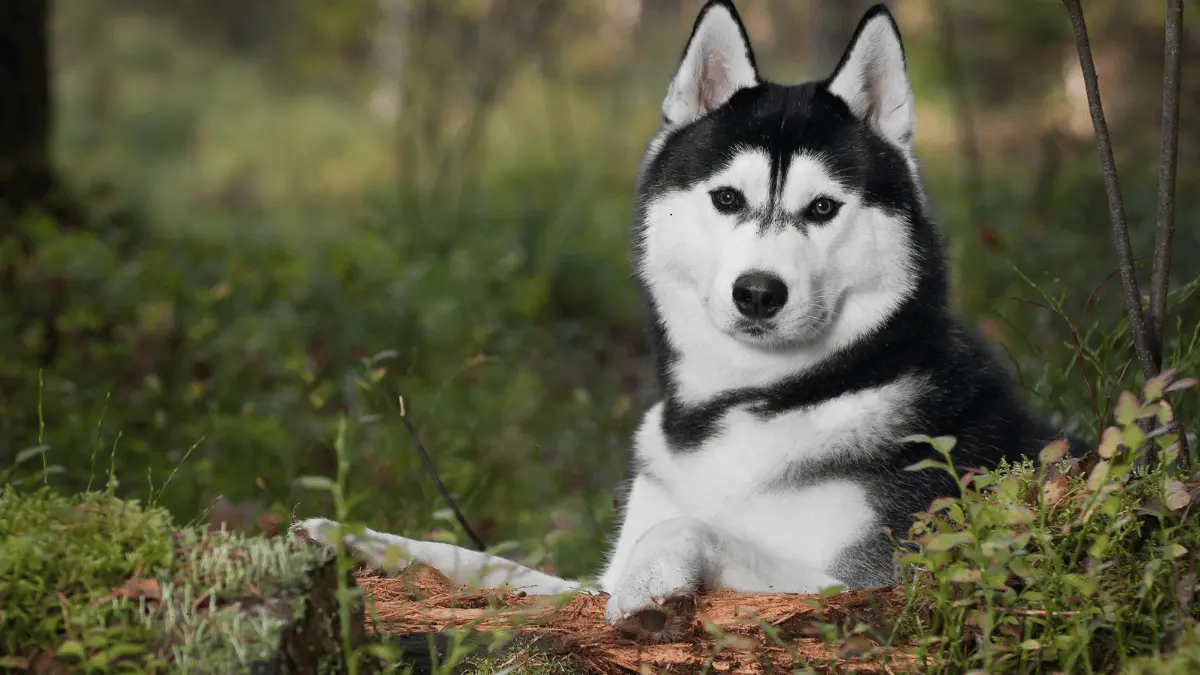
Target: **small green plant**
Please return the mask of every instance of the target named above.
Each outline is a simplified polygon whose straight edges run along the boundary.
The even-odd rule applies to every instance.
[[[961,483],[961,497],[939,499],[918,517],[911,532],[913,547],[899,558],[910,574],[905,587],[910,601],[901,642],[913,641],[934,672],[1040,672],[1046,668],[1093,672],[1124,664],[1132,655],[1165,651],[1188,630],[1197,617],[1195,564],[1200,527],[1189,515],[1194,496],[1200,493],[1200,476],[1179,479],[1178,437],[1172,432],[1173,410],[1162,396],[1194,386],[1195,380],[1174,380],[1166,373],[1146,383],[1141,399],[1128,391],[1120,396],[1113,414],[1115,425],[1106,428],[1096,450],[1081,458],[1066,458],[1066,442],[1055,442],[1043,449],[1037,463],[1029,461],[988,471],[954,466],[954,438],[912,437],[912,441],[929,443],[941,459],[924,460],[910,470],[948,471]],[[1139,460],[1146,440],[1160,461],[1149,471]],[[1148,434],[1142,427],[1145,421],[1154,422]]]

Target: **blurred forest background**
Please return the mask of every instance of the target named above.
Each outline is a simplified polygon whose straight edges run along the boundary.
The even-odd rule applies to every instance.
[[[153,490],[178,516],[249,528],[277,529],[297,503],[299,515],[330,514],[329,495],[294,486],[300,475],[335,475],[334,439],[344,413],[354,520],[414,536],[461,540],[400,422],[398,395],[464,512],[489,542],[516,541],[516,556],[571,575],[591,573],[612,526],[631,433],[655,393],[627,251],[635,172],[701,0],[59,0],[7,0],[0,14],[0,46],[7,50],[0,88],[0,468],[45,451],[53,482],[73,491],[106,484],[110,468],[122,493],[145,499]],[[1068,19],[1058,0],[894,0],[918,100],[917,152],[934,204],[952,242],[955,304],[1007,354],[1030,399],[1062,425],[1093,438],[1110,389],[1137,382],[1125,333],[1106,203]],[[1149,269],[1160,136],[1163,8],[1160,2],[1092,0],[1084,3],[1143,279]],[[1200,11],[1186,13],[1176,242],[1168,363],[1195,373],[1200,254]],[[856,0],[739,0],[765,76],[785,80],[825,76],[869,3]],[[1080,374],[1065,316],[1078,326],[1090,387]]]

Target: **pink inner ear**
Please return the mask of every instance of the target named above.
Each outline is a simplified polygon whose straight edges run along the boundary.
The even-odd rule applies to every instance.
[[[702,110],[710,111],[722,102],[718,98],[722,89],[727,88],[731,77],[726,64],[719,58],[709,56],[704,59],[698,89],[698,102]]]

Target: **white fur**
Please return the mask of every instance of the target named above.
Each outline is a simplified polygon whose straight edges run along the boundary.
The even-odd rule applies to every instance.
[[[744,40],[738,23],[725,7],[716,4],[708,9],[697,25],[662,105],[662,112],[669,124],[676,126],[690,123],[727,102],[738,90],[756,85],[759,81],[748,44]]]
[[[834,221],[810,228],[778,227],[763,235],[754,222],[736,226],[736,218],[718,213],[707,193],[718,187],[735,187],[744,193],[748,208],[763,207],[771,197],[769,158],[762,151],[748,150],[737,153],[724,169],[698,185],[658,197],[647,207],[642,266],[671,341],[680,357],[673,370],[683,402],[697,402],[729,389],[764,386],[786,375],[805,371],[878,328],[913,289],[911,248],[904,239],[906,228],[882,210],[863,204],[857,195],[842,188],[818,157],[800,154],[792,159],[786,182],[780,187],[779,204],[784,212],[801,212],[819,195],[845,202]],[[789,349],[772,349],[733,330],[737,312],[732,300],[733,281],[750,269],[771,272],[788,284],[789,300],[775,320],[779,329],[770,337],[788,344]]]
[[[850,481],[829,481],[798,490],[773,490],[769,488],[790,466],[835,455],[849,457],[904,434],[908,403],[927,383],[911,377],[883,386],[830,400],[812,407],[788,412],[764,421],[748,411],[736,409],[725,418],[720,434],[693,451],[679,454],[670,451],[661,429],[662,403],[649,410],[635,438],[635,454],[644,471],[635,481],[620,534],[600,586],[613,596],[609,604],[610,620],[618,620],[660,598],[703,587],[731,589],[746,592],[813,592],[839,583],[829,572],[839,553],[878,526],[863,489]]]
[[[862,27],[857,38],[849,48],[841,67],[829,83],[829,90],[843,99],[855,115],[869,123],[876,131],[908,154],[910,150],[915,121],[915,106],[907,74],[902,44],[890,19],[885,15],[877,15]]]

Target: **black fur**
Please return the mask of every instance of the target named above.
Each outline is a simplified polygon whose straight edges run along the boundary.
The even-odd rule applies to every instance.
[[[919,269],[916,290],[878,331],[812,370],[765,387],[730,390],[699,404],[682,403],[669,368],[677,358],[639,267],[637,275],[647,309],[664,403],[663,430],[674,452],[691,452],[719,431],[726,412],[738,405],[766,418],[913,375],[921,375],[932,385],[915,400],[909,432],[958,438],[952,456],[959,467],[992,467],[1002,458],[1035,457],[1044,444],[1063,437],[1019,398],[1006,369],[984,339],[949,310],[945,242],[931,216],[922,187],[901,152],[853,115],[845,103],[826,89],[831,79],[789,86],[766,82],[737,92],[726,104],[691,124],[667,132],[659,150],[640,168],[632,240],[635,262],[643,254],[641,241],[647,201],[663,191],[686,187],[724,168],[738,147],[754,147],[769,153],[780,181],[786,178],[789,159],[801,150],[821,156],[846,189],[857,192],[869,204],[887,211],[908,229]],[[884,524],[898,537],[906,536],[914,512],[925,509],[935,497],[956,494],[957,484],[940,471],[907,472],[904,468],[934,454],[924,444],[900,444],[852,454],[854,459],[836,458],[788,468],[780,488],[847,478],[865,485]],[[892,583],[891,548],[879,535],[845,552],[833,573],[862,585]],[[865,16],[856,37],[868,20],[888,10],[878,5]],[[1084,449],[1081,440],[1070,439],[1074,454]],[[776,218],[798,219],[798,214],[774,214]]]

